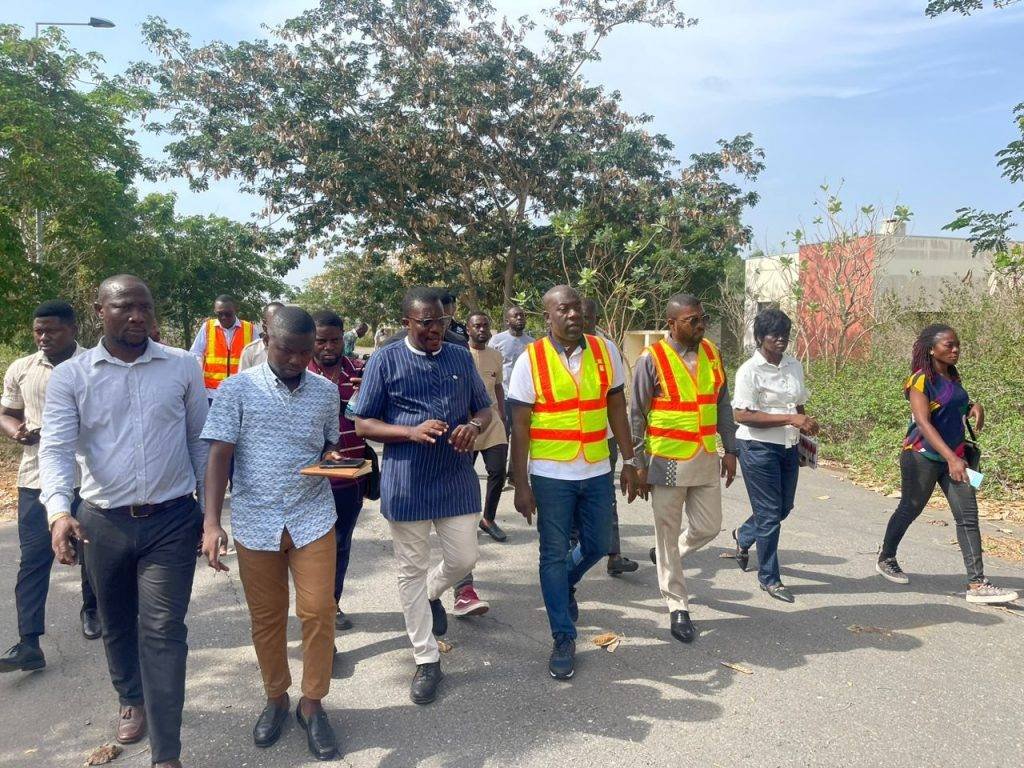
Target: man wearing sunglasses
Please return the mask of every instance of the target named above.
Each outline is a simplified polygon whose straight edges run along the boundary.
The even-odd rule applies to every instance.
[[[638,360],[634,371],[632,404],[630,414],[634,450],[638,460],[641,497],[651,495],[655,522],[656,544],[649,555],[657,567],[660,590],[669,607],[671,635],[683,643],[691,643],[697,633],[689,616],[688,598],[681,559],[712,541],[722,528],[721,476],[729,487],[736,475],[736,431],[720,351],[704,336],[709,319],[697,297],[679,293],[669,299],[666,310],[669,336],[647,348]],[[715,435],[720,434],[726,455],[718,458]],[[686,515],[686,528],[682,531],[683,511]]]
[[[447,616],[440,596],[470,572],[477,561],[477,522],[482,508],[480,486],[473,465],[473,445],[492,420],[491,401],[467,348],[443,342],[450,320],[444,312],[438,290],[420,287],[411,289],[401,305],[407,338],[381,348],[368,359],[354,412],[357,436],[383,442],[380,511],[389,522],[399,573],[399,593],[417,668],[409,696],[415,704],[427,704],[434,700],[441,677],[439,647],[436,638],[447,632]],[[442,560],[431,567],[429,535],[433,526],[441,542]]]

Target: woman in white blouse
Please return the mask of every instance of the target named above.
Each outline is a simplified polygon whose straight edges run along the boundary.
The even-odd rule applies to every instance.
[[[759,313],[754,322],[754,336],[758,347],[751,358],[741,365],[736,375],[732,405],[738,427],[736,435],[741,469],[753,513],[733,534],[736,545],[735,556],[742,570],[746,571],[750,547],[756,543],[759,563],[758,576],[761,588],[773,598],[792,603],[793,595],[781,582],[777,552],[781,523],[793,508],[799,469],[798,448],[800,434],[813,435],[818,432],[818,423],[803,411],[809,395],[804,383],[803,369],[799,361],[786,353],[792,324],[790,318],[779,309],[769,308]]]

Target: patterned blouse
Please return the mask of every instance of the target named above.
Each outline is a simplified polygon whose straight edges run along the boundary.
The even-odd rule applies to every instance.
[[[970,403],[968,394],[962,385],[959,378],[949,379],[937,375],[930,379],[924,371],[920,370],[913,373],[904,383],[904,392],[908,400],[911,389],[924,393],[929,400],[930,420],[946,444],[959,456],[963,457],[965,446],[965,417],[968,412]],[[927,441],[911,415],[911,419],[904,442],[904,450],[916,451],[935,461],[946,461]]]

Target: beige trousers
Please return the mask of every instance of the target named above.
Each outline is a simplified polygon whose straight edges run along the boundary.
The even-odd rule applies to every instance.
[[[478,558],[477,528],[479,516],[474,514],[410,522],[390,522],[394,551],[398,566],[398,587],[408,635],[413,646],[415,662],[419,664],[439,661],[438,644],[432,633],[432,616],[428,600],[437,599],[473,569]],[[431,568],[429,535],[432,525],[438,536],[442,551],[442,560]]]
[[[702,453],[690,461],[696,463],[685,479],[693,484],[675,487],[655,485],[652,490],[652,502],[655,524],[657,570],[660,590],[670,611],[689,610],[682,560],[690,553],[699,549],[714,539],[721,530],[722,518],[721,486],[718,457]],[[686,529],[681,531],[684,511],[686,519]]]

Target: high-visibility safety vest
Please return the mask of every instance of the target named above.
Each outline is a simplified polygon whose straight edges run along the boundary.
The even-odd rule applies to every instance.
[[[253,323],[242,320],[241,325],[235,329],[230,346],[227,343],[224,331],[217,319],[207,319],[206,324],[206,346],[203,358],[203,372],[206,389],[216,389],[224,379],[237,373],[239,361],[243,348],[253,340]]]
[[[532,411],[530,429],[530,458],[557,461],[573,461],[582,453],[587,462],[596,463],[610,456],[606,435],[608,425],[607,396],[613,372],[611,358],[605,341],[597,336],[585,335],[582,342],[584,346],[578,383],[547,336],[528,345],[536,398]]]
[[[660,393],[652,399],[647,419],[648,424],[645,439],[647,454],[675,460],[687,460],[695,456],[701,447],[710,454],[716,452],[717,404],[719,392],[725,380],[724,370],[719,352],[709,340],[702,340],[697,353],[697,371],[695,375],[668,341],[664,339],[647,348],[656,368]]]

